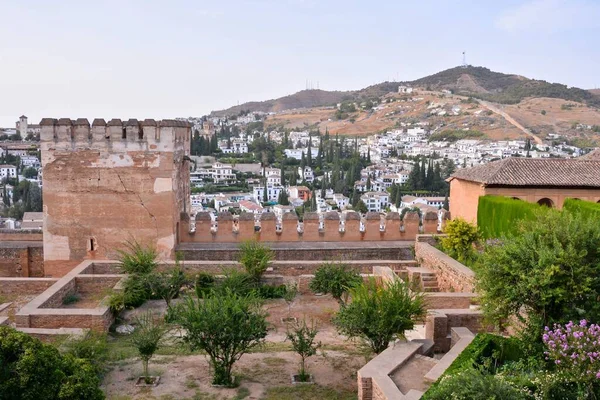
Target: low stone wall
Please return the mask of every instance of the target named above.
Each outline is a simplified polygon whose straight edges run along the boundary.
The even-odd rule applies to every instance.
[[[469,268],[450,257],[427,242],[420,235],[415,242],[415,257],[420,266],[429,269],[435,273],[440,291],[449,292],[457,292],[470,293],[474,292],[475,275],[473,271]]]
[[[36,295],[41,293],[57,282],[58,279],[48,278],[0,278],[0,295],[11,297],[22,295]]]
[[[60,334],[60,328],[85,328],[100,331],[107,331],[114,318],[107,305],[95,308],[83,309],[71,308],[73,309],[59,308],[62,304],[62,300],[68,293],[75,293],[79,284],[82,290],[95,290],[112,286],[118,286],[124,275],[79,275],[84,271],[93,270],[92,264],[115,264],[112,262],[84,261],[21,309],[15,315],[16,328],[29,328],[55,330],[55,334]],[[104,269],[98,266],[98,270]]]
[[[480,310],[470,309],[430,309],[426,318],[425,329],[425,335],[426,339],[432,340],[434,344],[434,351],[439,352],[447,352],[451,347],[451,336],[452,328],[463,327],[469,329],[472,333],[493,332],[493,327],[484,324],[484,318],[483,314]]]
[[[27,241],[35,241],[42,242],[43,238],[42,230],[30,229],[0,229],[0,242]]]
[[[44,277],[43,249],[42,242],[30,242],[4,241],[0,240],[0,277]]]
[[[309,246],[300,248],[272,248],[275,260],[280,261],[323,261],[327,260],[334,261],[365,260],[410,260],[414,258],[411,249],[412,242],[403,242],[404,246],[400,245],[396,247],[378,247],[365,242],[365,245],[360,247],[345,247],[341,242],[339,246],[327,249]],[[190,261],[213,261],[217,263],[220,261],[236,261],[239,257],[239,251],[237,247],[233,248],[207,248],[199,243],[183,243],[176,248],[184,255],[184,259]]]
[[[477,297],[477,295],[473,293],[432,292],[430,293],[424,293],[425,299],[425,304],[427,309],[469,309],[471,305]]]

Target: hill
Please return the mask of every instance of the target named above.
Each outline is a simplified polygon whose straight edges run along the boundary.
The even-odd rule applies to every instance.
[[[403,84],[435,91],[450,90],[454,93],[503,104],[516,104],[528,98],[535,97],[555,98],[583,103],[589,106],[600,107],[600,90],[585,90],[556,83],[551,83],[540,80],[531,79],[518,75],[495,72],[483,67],[468,66],[448,69],[444,71],[412,81],[400,82],[384,82],[360,90],[348,91],[305,90],[281,98],[258,102],[250,102],[224,110],[214,111],[210,115],[219,116],[234,115],[243,110],[269,112],[279,112],[293,109],[331,106],[344,101],[363,101],[369,99],[378,98],[388,93],[396,92],[399,84]]]

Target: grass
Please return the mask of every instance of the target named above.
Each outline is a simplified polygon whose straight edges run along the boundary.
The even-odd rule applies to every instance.
[[[131,343],[128,335],[109,334],[108,343],[108,355],[107,360],[110,362],[116,362],[138,357],[138,353],[136,348]],[[175,339],[173,339],[160,347],[155,354],[159,356],[184,356],[205,354],[199,351],[190,351],[189,347]]]
[[[244,387],[240,387],[237,392],[235,396],[231,399],[234,400],[242,400],[249,396],[250,394],[250,392],[248,388]]]
[[[79,301],[80,300],[80,296],[78,294],[73,293],[66,295],[62,300],[62,304],[65,305],[67,305],[75,303]]]
[[[264,400],[311,400],[315,399],[326,400],[357,400],[357,395],[354,391],[340,390],[336,390],[316,385],[298,385],[296,386],[285,386],[275,387],[267,389]]]

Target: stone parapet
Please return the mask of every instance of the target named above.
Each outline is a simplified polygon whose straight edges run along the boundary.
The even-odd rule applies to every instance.
[[[427,242],[422,240],[415,241],[415,257],[419,265],[434,272],[438,282],[438,286],[441,291],[450,292],[457,292],[472,293],[474,290],[474,284],[475,274],[471,269],[450,257]]]

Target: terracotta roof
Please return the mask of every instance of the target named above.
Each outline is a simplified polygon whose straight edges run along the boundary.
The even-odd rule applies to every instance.
[[[578,187],[600,187],[600,161],[573,159],[543,159],[521,158],[507,158],[501,160],[482,165],[456,171],[449,180],[458,179],[482,183],[488,185],[521,186],[555,186]]]
[[[596,161],[600,161],[600,148],[597,148],[589,153],[578,158],[579,160]]]

